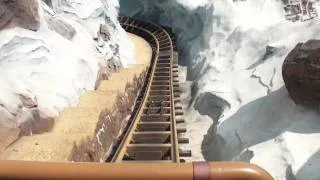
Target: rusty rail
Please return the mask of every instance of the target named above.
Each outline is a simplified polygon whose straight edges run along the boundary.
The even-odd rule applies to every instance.
[[[182,107],[176,104],[180,101],[180,92],[178,89],[178,80],[177,51],[170,35],[165,29],[152,23],[127,17],[120,17],[119,20],[122,26],[126,31],[137,35],[149,42],[153,50],[152,59],[145,86],[142,91],[143,94],[138,99],[136,104],[137,106],[135,115],[112,158],[111,162],[136,162],[140,161],[167,162],[180,162],[180,156],[191,156],[190,151],[185,151],[179,150],[179,143],[188,143],[188,139],[181,136],[185,129],[177,129],[176,116],[183,116]]]

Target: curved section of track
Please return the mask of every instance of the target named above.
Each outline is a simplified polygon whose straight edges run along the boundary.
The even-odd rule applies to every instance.
[[[149,42],[153,50],[151,63],[145,85],[137,99],[132,120],[125,133],[111,161],[114,162],[137,162],[141,161],[162,162],[180,162],[180,156],[190,156],[190,153],[179,150],[179,143],[188,143],[187,138],[182,138],[179,134],[185,132],[185,128],[177,128],[177,123],[182,123],[184,120],[177,120],[176,117],[183,115],[182,111],[182,107],[177,105],[180,101],[178,78],[177,54],[175,44],[172,40],[173,34],[169,34],[165,29],[152,23],[131,18],[125,17],[120,17],[119,19],[122,26],[126,31],[137,35],[143,38]]]

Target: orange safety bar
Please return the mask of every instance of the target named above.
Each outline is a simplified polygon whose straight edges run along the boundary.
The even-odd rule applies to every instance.
[[[176,180],[273,180],[272,176],[258,166],[251,164],[239,162],[217,162],[211,163],[205,162],[183,163],[103,163],[60,163],[17,161],[0,161],[0,179],[85,179],[96,180],[100,179],[109,180]]]

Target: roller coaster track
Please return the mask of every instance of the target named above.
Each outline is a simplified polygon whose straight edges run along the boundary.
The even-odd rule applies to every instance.
[[[111,162],[161,162],[176,163],[185,161],[179,157],[186,157],[191,156],[191,151],[184,151],[179,148],[179,143],[189,143],[188,139],[182,136],[186,129],[177,126],[185,122],[180,118],[183,114],[181,105],[179,105],[180,101],[180,96],[178,76],[178,54],[174,37],[169,28],[162,27],[152,23],[127,17],[120,17],[119,22],[126,31],[137,35],[143,38],[149,43],[152,48],[152,58],[145,84],[140,93],[137,99],[131,120],[126,129],[121,140],[117,147],[112,157]]]
[[[153,180],[169,180],[167,179],[183,180],[187,179],[202,180],[218,179],[223,180],[237,179],[242,180],[246,179],[257,180],[273,180],[272,176],[259,167],[251,164],[238,162],[219,162],[211,163],[207,162],[179,163],[184,160],[182,157],[187,157],[191,156],[191,151],[184,151],[179,148],[179,143],[188,143],[188,139],[181,136],[185,129],[177,127],[184,122],[182,118],[176,118],[183,115],[180,104],[180,95],[178,83],[178,68],[177,64],[178,56],[173,35],[168,28],[161,27],[151,23],[130,18],[125,17],[121,17],[120,21],[124,29],[129,32],[140,36],[149,42],[153,50],[151,62],[144,86],[141,90],[135,105],[129,122],[116,146],[107,161],[110,162],[123,162],[121,163],[67,163],[45,162],[11,161],[0,161],[0,179],[130,179]]]

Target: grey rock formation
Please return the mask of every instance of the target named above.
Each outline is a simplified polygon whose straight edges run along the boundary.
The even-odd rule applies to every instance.
[[[110,34],[108,28],[105,24],[100,24],[99,32],[98,33],[98,37],[100,37],[105,41],[109,41],[110,39]]]
[[[62,36],[70,40],[72,40],[72,39],[76,33],[76,32],[75,28],[68,23],[62,19],[58,17],[48,17],[47,20],[48,27],[52,30],[57,32],[58,33]]]

